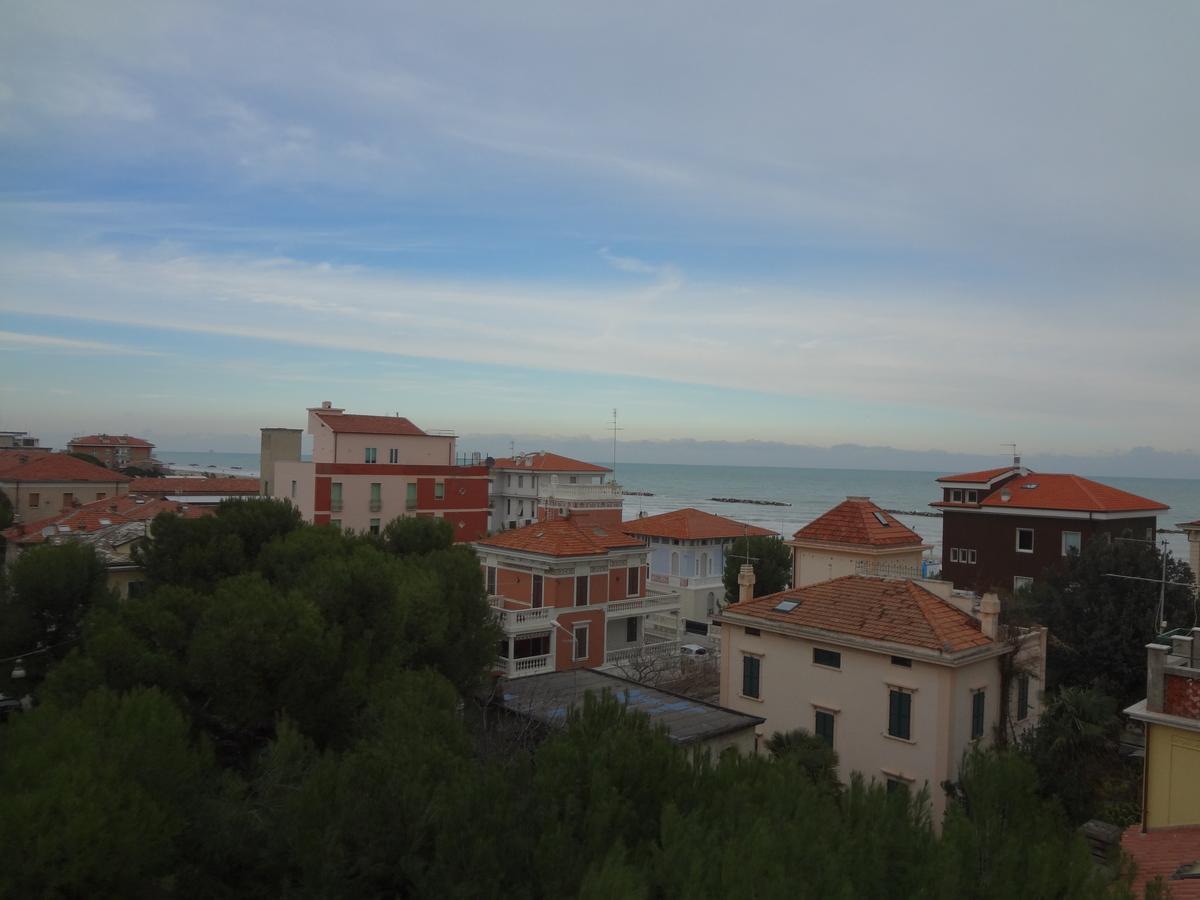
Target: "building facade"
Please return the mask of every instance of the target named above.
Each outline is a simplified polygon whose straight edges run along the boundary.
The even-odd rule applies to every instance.
[[[620,526],[624,532],[647,542],[649,549],[649,589],[654,592],[678,593],[685,629],[695,633],[706,634],[713,617],[719,610],[725,599],[723,576],[727,556],[735,539],[744,536],[777,536],[775,532],[693,508],[683,509],[627,521]]]
[[[978,619],[959,606],[949,584],[852,575],[750,600],[751,572],[740,602],[723,610],[720,705],[764,717],[766,734],[802,728],[827,740],[839,756],[840,776],[845,781],[853,770],[895,788],[929,789],[936,822],[946,808],[941,782],[955,778],[962,755],[974,745],[988,746],[1000,728],[1013,735],[1033,726],[1038,718],[1045,669],[1045,629],[1002,632],[998,624],[999,600],[994,594],[984,598]]]
[[[1124,711],[1133,719],[1143,723],[1145,730],[1145,748],[1142,831],[1183,826],[1200,826],[1200,628],[1176,630],[1147,645],[1147,698]]]
[[[1170,508],[1165,505],[1076,475],[1035,473],[1017,464],[1009,467],[938,478],[943,497],[930,505],[940,510],[943,517],[942,577],[951,580],[957,588],[979,591],[997,590],[1009,593],[1030,585],[1048,569],[1061,565],[1066,557],[1092,539],[1130,538],[1154,542],[1158,514]]]
[[[569,502],[574,508],[621,509],[623,500],[619,484],[604,481],[612,469],[548,452],[540,451],[492,461],[491,531],[497,531],[521,527],[537,521],[542,511],[548,508],[562,508],[563,502]]]
[[[863,496],[851,496],[795,533],[787,544],[792,548],[793,570],[792,587],[801,587],[845,576],[858,574],[916,578],[923,577],[924,553],[930,549],[915,532]]]
[[[377,534],[392,519],[407,516],[444,518],[452,524],[456,541],[472,541],[488,533],[488,469],[481,460],[457,458],[455,435],[423,431],[406,418],[349,414],[327,402],[308,411],[308,431],[313,437],[312,461],[299,459],[299,440],[268,440],[265,432],[280,429],[264,429],[263,447],[269,447],[260,464],[267,496],[286,498],[298,507],[306,521]],[[285,458],[294,450],[295,458]]]
[[[19,431],[0,431],[0,449],[30,449],[39,448],[40,444],[39,438],[31,435],[27,432]]]
[[[129,477],[120,473],[62,453],[30,452],[7,450],[0,454],[0,492],[6,496],[12,507],[14,524],[31,524],[59,515],[83,504],[121,496],[128,492]]]
[[[487,592],[503,634],[497,666],[502,674],[514,678],[546,672],[617,664],[643,653],[677,653],[679,636],[678,595],[647,592],[648,550],[640,540],[622,533],[618,524],[584,514],[557,516],[521,528],[501,531],[474,543],[484,573]]]
[[[155,464],[152,456],[155,445],[143,439],[126,435],[116,435],[99,434],[77,437],[68,442],[67,451],[73,453],[82,453],[91,455],[110,468],[119,469],[131,466],[146,466]]]

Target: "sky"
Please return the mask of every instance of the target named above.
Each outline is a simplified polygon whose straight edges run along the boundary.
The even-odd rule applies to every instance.
[[[437,3],[0,2],[0,427],[53,435],[124,430],[178,449],[248,449],[262,425],[304,426],[304,409],[326,399],[355,413],[402,413],[424,427],[472,432],[603,437],[614,407],[628,440],[771,441],[819,446],[853,443],[1001,455],[1008,441],[1031,453],[1199,452],[1200,117],[1196,116],[1198,4],[1090,2]]]

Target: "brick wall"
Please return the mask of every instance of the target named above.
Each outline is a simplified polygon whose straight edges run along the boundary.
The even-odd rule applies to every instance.
[[[1164,702],[1164,713],[1195,719],[1200,719],[1200,679],[1192,678],[1170,674],[1166,674],[1165,679]]]

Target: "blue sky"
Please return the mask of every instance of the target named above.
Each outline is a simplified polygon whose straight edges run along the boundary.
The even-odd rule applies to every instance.
[[[874,444],[993,453],[1011,439],[1030,452],[1105,453],[1145,445],[1173,451],[1200,450],[1194,398],[1200,328],[1200,122],[1191,113],[1199,66],[1191,45],[1200,17],[1194,3],[832,4],[399,4],[71,3],[5,4],[0,65],[0,426],[55,435],[96,430],[148,433],[162,446],[244,447],[262,424],[303,424],[303,408],[326,399],[360,412],[400,412],[427,426],[490,433],[599,436],[614,405],[629,437]]]

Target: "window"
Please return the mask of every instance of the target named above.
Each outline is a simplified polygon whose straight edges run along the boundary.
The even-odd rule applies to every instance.
[[[406,485],[406,509],[414,509],[417,505],[417,484],[414,482],[408,482]]]
[[[505,483],[506,487],[511,487],[512,482],[512,478],[511,474],[505,474]]]
[[[1015,576],[1013,588],[1014,593],[1030,588],[1033,584],[1033,578],[1028,576]]]
[[[577,482],[577,476],[569,476],[569,483],[572,484],[576,484]]]
[[[588,602],[589,575],[577,575],[575,581],[575,606],[586,606]]]
[[[28,494],[28,506],[32,508],[38,507],[40,503],[40,492],[32,492]]]
[[[1067,556],[1072,552],[1078,554],[1081,550],[1081,532],[1062,531],[1062,555]]]
[[[984,727],[986,695],[984,690],[979,690],[972,693],[971,732],[971,739],[975,740],[983,737]]]
[[[892,689],[889,693],[889,709],[888,732],[890,736],[909,740],[911,729],[911,693],[898,689]]]
[[[377,462],[377,448],[369,447],[364,449],[364,463],[373,464]]]
[[[886,790],[889,795],[901,792],[907,793],[909,789],[909,784],[906,780],[890,777],[886,778]]]
[[[951,562],[959,563],[959,552],[958,548],[951,548],[950,552],[950,556]]]
[[[339,482],[333,482],[331,485],[331,511],[341,511],[343,507],[343,498],[342,494],[343,484]]]
[[[493,565],[486,567],[486,591],[488,595],[496,595],[497,571]]]
[[[626,620],[626,641],[632,643],[638,641],[638,623],[639,621],[637,617],[631,617]]]
[[[1016,550],[1019,552],[1032,553],[1034,548],[1034,531],[1030,528],[1016,528]]]
[[[512,511],[511,506],[511,499],[506,499],[506,514],[511,514]]]
[[[341,531],[342,525],[342,519],[331,519],[331,526]]]
[[[524,476],[518,476],[518,487],[523,489],[524,485]]]
[[[64,508],[71,506],[74,502],[74,496],[72,492],[64,492],[63,497],[62,504]]]
[[[440,500],[444,499],[445,493],[445,483],[440,481],[435,483],[434,490],[434,497],[436,500]]]
[[[951,495],[952,502],[958,503],[963,501],[963,490],[952,490]]]
[[[627,571],[627,596],[632,597],[639,596],[640,590],[640,566],[630,566]]]
[[[531,604],[532,608],[541,608],[543,605],[543,576],[539,574],[532,575],[531,596]]]
[[[813,648],[812,659],[814,664],[837,669],[840,669],[840,652],[817,648]]]
[[[760,687],[761,661],[757,656],[743,655],[743,683],[741,692],[743,696],[756,699],[760,698]]]
[[[573,629],[574,641],[574,648],[573,659],[577,661],[586,659],[588,655],[588,625],[578,625]]]
[[[539,635],[534,637],[524,638],[515,638],[513,644],[514,658],[520,659],[535,656],[542,656],[550,654],[550,635]]]
[[[378,511],[382,508],[381,495],[382,483],[370,483],[370,511]]]
[[[100,500],[105,499],[107,495],[106,492],[97,492],[96,496],[96,500]]]
[[[912,660],[908,658],[899,656],[891,656],[891,664],[907,668],[912,668]]]
[[[817,736],[823,738],[831,748],[834,744],[834,717],[833,713],[823,710],[816,710],[815,715],[814,731]]]
[[[1017,704],[1017,720],[1022,721],[1027,717],[1030,709],[1029,696],[1029,683],[1030,679],[1028,674],[1021,674],[1018,678],[1017,685],[1018,689]]]
[[[970,549],[966,551],[968,555],[967,563],[972,564],[976,564],[976,549]]]
[[[743,630],[746,636],[760,636],[761,632],[758,628],[747,627]]]
[[[670,559],[670,575],[679,575],[679,557],[678,552],[672,551]]]
[[[976,503],[978,500],[978,492],[974,490],[968,490],[966,493],[966,498],[967,502],[972,503]]]
[[[706,576],[710,574],[710,561],[707,553],[702,553],[700,557],[700,561],[698,574],[702,576]]]
[[[397,464],[399,455],[398,448],[390,448],[388,452],[388,460],[390,464]]]
[[[369,519],[369,533],[372,535],[380,535],[380,519],[376,518]]]
[[[295,499],[297,488],[297,480],[292,480],[291,483],[290,496]]]

